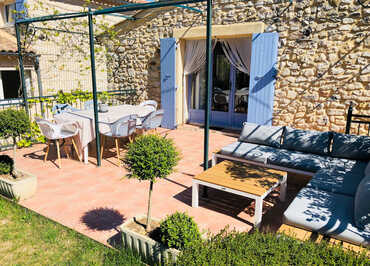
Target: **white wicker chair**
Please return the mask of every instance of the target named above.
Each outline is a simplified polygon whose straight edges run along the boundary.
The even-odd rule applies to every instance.
[[[151,113],[143,119],[142,124],[135,127],[145,132],[146,131],[151,130],[155,130],[159,127],[161,126],[162,121],[164,113],[164,110],[160,109]]]
[[[50,141],[55,141],[57,149],[57,153],[59,165],[59,168],[61,168],[60,147],[60,140],[63,139],[71,138],[72,142],[72,145],[76,152],[79,160],[81,161],[80,155],[73,137],[78,134],[78,126],[74,123],[67,122],[61,123],[56,124],[44,119],[38,118],[35,119],[42,133],[48,141],[47,145],[47,149],[44,158],[44,163],[46,160],[49,152],[50,146]],[[69,155],[64,146],[64,149],[68,158],[69,158]]]
[[[99,122],[99,130],[101,137],[101,154],[100,152],[101,159],[103,158],[104,146],[105,138],[110,137],[114,138],[116,147],[117,158],[120,166],[121,164],[120,160],[119,141],[120,138],[128,137],[130,142],[132,142],[132,137],[135,132],[136,128],[136,124],[137,116],[135,115],[129,115],[124,117],[123,117],[112,123],[103,122]]]
[[[153,107],[153,111],[157,110],[158,104],[156,101],[152,100],[148,100],[146,101],[145,101],[139,104],[139,106],[149,106]]]

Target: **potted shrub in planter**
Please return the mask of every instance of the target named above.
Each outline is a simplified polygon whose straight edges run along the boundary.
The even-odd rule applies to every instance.
[[[155,219],[151,220],[151,197],[154,184],[157,178],[163,178],[169,175],[177,164],[179,158],[179,154],[174,145],[172,140],[156,135],[141,135],[134,142],[129,144],[127,153],[125,159],[126,168],[130,171],[130,177],[136,178],[142,181],[149,181],[148,207],[146,216],[137,217],[126,222],[121,227],[124,244],[132,248],[137,250],[144,255],[153,257],[160,260],[162,256],[166,257],[168,252],[165,246],[149,237],[155,233],[156,229],[159,225],[159,221]],[[140,228],[145,229],[140,232]]]
[[[26,199],[34,195],[37,185],[37,178],[33,175],[21,170],[16,167],[16,147],[17,145],[16,138],[30,131],[30,122],[27,114],[23,111],[9,109],[0,111],[0,138],[12,138],[13,142],[13,159],[4,155],[0,157],[2,168],[3,169],[0,175],[0,192],[5,195],[17,199]]]
[[[121,227],[123,242],[125,246],[138,251],[142,255],[145,257],[149,257],[156,261],[165,262],[171,261],[175,262],[181,250],[201,240],[201,235],[197,225],[192,218],[185,213],[177,212],[168,216],[161,222],[155,219],[156,227],[150,232],[148,236],[138,233],[137,229],[145,216],[129,220],[122,225]]]

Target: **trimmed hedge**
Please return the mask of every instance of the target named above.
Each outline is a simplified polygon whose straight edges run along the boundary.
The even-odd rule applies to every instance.
[[[302,242],[283,235],[267,234],[256,232],[249,234],[245,232],[239,233],[234,231],[230,232],[224,230],[212,237],[207,242],[193,242],[187,247],[183,251],[178,258],[178,265],[370,265],[370,261],[364,253],[359,255],[350,251],[344,251],[341,247],[335,246],[330,246],[324,242],[317,244],[311,241]]]

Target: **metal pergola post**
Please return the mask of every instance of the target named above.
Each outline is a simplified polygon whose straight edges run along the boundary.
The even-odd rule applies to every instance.
[[[207,17],[206,40],[206,73],[207,77],[206,80],[205,113],[205,117],[204,122],[205,120],[204,131],[204,156],[203,169],[206,170],[208,169],[208,161],[209,143],[209,139],[210,107],[210,103],[209,98],[211,93],[212,83],[212,61],[211,63],[212,57],[212,0],[207,0]],[[203,196],[207,196],[207,190],[204,186],[204,192]]]
[[[23,59],[21,42],[20,35],[20,26],[19,24],[15,24],[16,36],[17,39],[18,55],[19,64],[21,81],[22,93],[23,101],[27,115],[29,115],[29,108],[27,98],[27,92],[25,84],[25,80],[24,69]]]
[[[39,93],[39,97],[42,97],[43,95],[43,89],[41,76],[40,65],[39,59],[39,55],[35,55],[34,60],[34,66],[36,73],[37,77],[38,89]],[[40,102],[41,113],[44,119],[45,119],[45,112],[44,103],[45,102],[41,101]]]
[[[92,83],[93,98],[94,108],[94,122],[95,126],[96,142],[96,150],[97,162],[97,166],[101,166],[100,145],[99,123],[98,116],[98,110],[96,80],[95,61],[94,40],[93,18],[91,10],[89,8],[88,17],[89,28],[90,48],[91,67]]]

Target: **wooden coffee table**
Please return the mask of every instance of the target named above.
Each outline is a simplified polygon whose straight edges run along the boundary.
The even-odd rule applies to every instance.
[[[267,168],[260,166],[232,161],[225,160],[209,169],[194,177],[192,187],[192,207],[199,207],[199,185],[202,185],[225,191],[256,200],[255,201],[255,226],[259,227],[261,223],[262,217],[263,199],[272,191],[277,187],[280,186],[280,200],[285,201],[287,182],[287,172]]]

